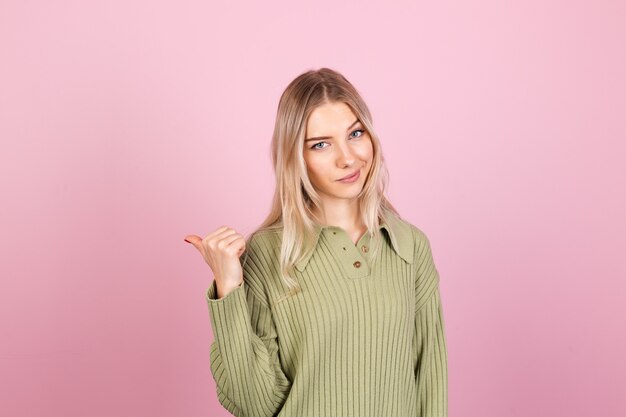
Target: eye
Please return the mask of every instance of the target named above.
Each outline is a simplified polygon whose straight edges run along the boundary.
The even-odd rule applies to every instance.
[[[358,129],[353,131],[352,131],[350,135],[351,138],[358,138],[362,136],[365,132],[365,130],[363,129]],[[318,149],[320,150],[326,148],[324,147],[320,147],[317,145],[326,144],[328,143],[326,142],[318,142],[310,147],[310,149]],[[357,136],[351,136],[358,131],[361,134]]]
[[[364,130],[362,129],[356,129],[358,130],[354,130],[351,134],[353,134],[357,132],[358,132],[362,133],[358,136],[356,137],[359,137],[363,135],[364,134]]]
[[[328,142],[319,142],[315,144],[309,149],[324,149],[320,147],[317,147],[317,146]]]

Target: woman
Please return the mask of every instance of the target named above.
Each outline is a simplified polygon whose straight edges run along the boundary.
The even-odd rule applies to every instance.
[[[248,239],[225,225],[203,238],[191,234],[184,238],[199,250],[215,275],[206,295],[214,334],[210,352],[210,365],[220,403],[234,416],[266,416],[447,417],[447,357],[439,280],[428,238],[421,230],[401,218],[385,196],[387,175],[380,143],[367,106],[353,85],[336,71],[326,68],[305,72],[292,81],[280,98],[272,144],[272,157],[276,178],[276,190],[269,216]]]

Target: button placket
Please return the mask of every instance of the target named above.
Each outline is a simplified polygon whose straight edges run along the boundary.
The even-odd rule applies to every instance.
[[[370,275],[370,269],[366,259],[362,252],[367,252],[368,248],[367,236],[365,235],[360,238],[356,245],[352,241],[343,229],[331,227],[329,229],[329,239],[332,247],[336,250],[337,258],[347,276],[351,278],[362,278]]]

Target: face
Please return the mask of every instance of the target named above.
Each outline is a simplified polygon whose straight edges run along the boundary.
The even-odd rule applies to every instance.
[[[322,105],[313,111],[309,118],[307,124],[303,155],[306,162],[309,177],[314,187],[323,200],[355,199],[361,190],[371,167],[373,156],[373,146],[369,134],[346,103],[333,102]],[[344,182],[338,180],[356,172],[360,173],[356,181]]]

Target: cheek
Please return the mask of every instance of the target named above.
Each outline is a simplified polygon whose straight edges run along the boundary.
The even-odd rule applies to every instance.
[[[362,144],[363,146],[358,147],[358,155],[360,159],[367,160],[371,160],[373,157],[373,144],[368,140],[367,142],[363,142]]]
[[[324,180],[324,174],[325,170],[323,164],[319,161],[314,160],[316,159],[312,159],[307,162],[307,170],[310,181],[315,184],[319,184],[320,180]]]

